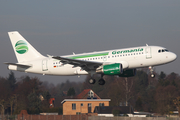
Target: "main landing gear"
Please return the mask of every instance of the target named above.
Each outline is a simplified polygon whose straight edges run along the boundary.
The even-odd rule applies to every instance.
[[[105,84],[105,80],[103,79],[103,75],[101,75],[101,79],[98,80],[98,84],[100,85],[104,85]],[[89,79],[89,83],[91,84],[95,84],[96,80],[91,77],[91,79]]]
[[[151,66],[149,66],[149,69],[151,73],[151,78],[155,78],[155,75],[153,71],[153,67]]]

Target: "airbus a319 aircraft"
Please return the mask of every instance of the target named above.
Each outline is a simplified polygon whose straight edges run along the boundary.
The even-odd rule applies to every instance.
[[[16,31],[8,32],[18,63],[10,63],[6,62],[9,70],[13,70],[18,71],[29,73],[36,73],[46,75],[63,75],[67,76],[72,75],[80,75],[91,74],[92,77],[89,81],[90,84],[93,84],[97,81],[93,77],[94,74],[101,74],[101,78],[98,82],[100,86],[105,84],[105,80],[103,79],[103,75],[116,75],[120,77],[131,77],[135,75],[137,68],[149,67],[151,74],[151,78],[156,77],[153,73],[153,67],[156,66],[166,64],[173,61],[177,58],[176,54],[167,50],[166,48],[158,46],[147,46],[149,45],[144,46],[128,48],[120,49],[108,50],[104,51],[87,53],[67,55],[65,56],[52,56],[48,55],[47,57],[42,55],[27,41]]]

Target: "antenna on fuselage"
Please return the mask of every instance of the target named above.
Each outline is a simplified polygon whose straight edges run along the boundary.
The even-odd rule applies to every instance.
[[[148,46],[148,44],[145,45]]]

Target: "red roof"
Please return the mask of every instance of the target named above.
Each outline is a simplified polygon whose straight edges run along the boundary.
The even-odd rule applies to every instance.
[[[86,89],[81,92],[80,94],[77,95],[75,98],[77,98],[77,99],[87,99],[88,96],[88,93],[91,89]],[[94,93],[94,97],[96,97],[98,99],[101,99],[96,93]],[[93,91],[94,92],[94,91]]]

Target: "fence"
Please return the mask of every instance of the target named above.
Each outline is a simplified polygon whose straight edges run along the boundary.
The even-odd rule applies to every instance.
[[[0,115],[0,120],[17,120],[17,115]]]
[[[18,115],[18,116],[17,120],[88,120],[88,115],[85,115],[81,114],[79,115]]]
[[[0,114],[0,120],[180,120],[180,118],[178,117],[110,117],[96,116],[80,115],[20,115],[22,116],[18,115],[12,115],[14,116],[7,115],[1,116]]]
[[[90,116],[89,115],[88,120],[180,120],[180,118],[178,117],[169,117],[171,118],[165,117],[122,117],[118,116],[120,117],[114,116],[116,117],[110,117],[96,116]]]

